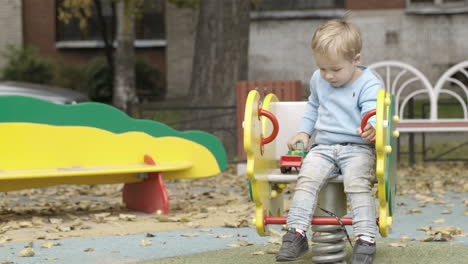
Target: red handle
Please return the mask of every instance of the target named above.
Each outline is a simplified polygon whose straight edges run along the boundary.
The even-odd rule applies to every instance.
[[[374,110],[371,110],[365,114],[361,122],[361,131],[363,132],[369,118],[375,115],[376,115],[376,109],[372,109]]]
[[[261,143],[263,145],[267,144],[273,141],[277,135],[279,130],[279,125],[277,119],[272,113],[268,111],[263,109],[259,109],[259,116],[264,116],[268,118],[272,122],[273,126],[273,130],[271,134],[271,135],[266,138],[263,138],[262,136]]]

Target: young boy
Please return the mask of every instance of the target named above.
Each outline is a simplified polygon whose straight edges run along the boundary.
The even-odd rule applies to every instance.
[[[299,133],[288,142],[289,148],[294,148],[295,143],[301,141],[307,149],[310,136],[316,131],[315,143],[305,159],[301,168],[287,222],[288,232],[284,235],[282,245],[276,256],[276,261],[285,261],[294,260],[308,251],[308,244],[306,233],[311,222],[311,218],[317,204],[317,199],[320,189],[332,178],[342,173],[345,191],[352,207],[354,233],[357,238],[351,263],[372,263],[376,252],[375,237],[377,233],[375,205],[371,186],[375,178],[375,150],[371,142],[375,140],[375,117],[371,118],[363,131],[359,128],[362,117],[369,111],[376,108],[377,93],[382,86],[380,80],[368,69],[360,64],[360,53],[362,45],[360,33],[357,27],[348,22],[332,20],[320,26],[313,35],[312,47],[319,70],[315,71],[310,80],[310,95]]]

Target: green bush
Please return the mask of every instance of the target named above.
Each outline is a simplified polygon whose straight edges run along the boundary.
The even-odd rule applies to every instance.
[[[89,62],[84,72],[85,85],[88,89],[88,94],[91,99],[95,101],[107,102],[111,102],[112,98],[112,93],[113,81],[110,68],[107,63],[107,60],[103,57],[97,57]],[[143,101],[145,97],[154,100],[162,100],[165,95],[165,84],[161,73],[155,69],[150,65],[141,59],[137,59],[135,65],[135,72],[137,96]]]
[[[26,47],[24,48],[12,46],[8,46],[6,52],[1,53],[7,60],[6,66],[1,70],[1,78],[5,80],[22,81],[43,84],[48,83],[52,80],[54,68],[52,64],[45,58],[41,56],[35,48],[31,47]]]
[[[88,91],[88,95],[93,101],[106,102],[111,102],[112,98],[112,94],[113,80],[111,70],[107,63],[107,60],[103,57],[97,57],[88,62],[84,72],[84,82],[86,86]]]
[[[73,90],[79,91],[86,94],[87,92],[87,88],[84,82],[84,66],[80,65],[70,64],[62,60],[55,63],[55,67],[54,76],[51,82],[54,86],[72,89]]]
[[[165,82],[164,78],[160,72],[147,63],[141,59],[137,59],[135,65],[135,73],[136,83],[137,95],[141,101],[147,100],[154,101],[163,100],[166,92],[165,87]]]

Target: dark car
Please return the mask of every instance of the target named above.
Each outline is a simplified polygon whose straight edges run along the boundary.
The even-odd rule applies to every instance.
[[[58,104],[75,104],[80,102],[91,101],[88,97],[79,92],[68,89],[60,88],[47,85],[38,84],[21,82],[11,81],[0,82],[0,96],[7,95],[16,95],[32,97],[52,102]]]

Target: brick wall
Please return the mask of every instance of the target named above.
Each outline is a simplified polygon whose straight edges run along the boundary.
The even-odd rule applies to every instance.
[[[345,8],[350,9],[387,9],[404,8],[405,6],[405,0],[384,0],[386,1],[378,0],[346,0],[345,3]]]
[[[76,64],[84,64],[95,56],[104,56],[104,50],[95,48],[63,49],[58,49],[55,47],[56,35],[56,30],[55,21],[56,17],[55,6],[55,0],[23,0],[23,20],[24,44],[38,48],[41,55],[47,56],[56,59],[61,59],[69,63]],[[166,74],[165,47],[157,47],[155,48],[142,48],[136,50],[136,55],[143,59],[157,69],[164,75]],[[22,2],[20,0],[15,1]]]

